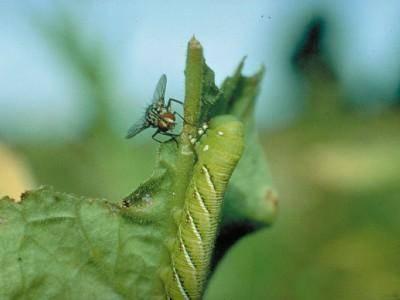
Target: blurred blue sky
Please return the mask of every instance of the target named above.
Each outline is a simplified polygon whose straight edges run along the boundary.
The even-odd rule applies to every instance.
[[[264,126],[283,124],[294,116],[299,106],[297,98],[301,93],[301,86],[290,67],[290,58],[305,26],[315,14],[327,16],[328,31],[326,38],[326,48],[334,63],[334,67],[351,98],[360,102],[371,102],[384,99],[393,99],[400,82],[400,1],[393,0],[377,1],[310,1],[210,1],[75,1],[22,1],[2,0],[0,5],[0,133],[6,136],[13,134],[26,136],[37,133],[52,135],[78,132],[87,114],[80,104],[85,95],[68,66],[33,25],[31,16],[35,15],[49,22],[56,22],[60,7],[69,10],[89,44],[101,41],[109,52],[113,68],[113,79],[115,86],[115,117],[117,130],[125,128],[135,119],[145,103],[149,101],[160,74],[167,73],[168,79],[167,96],[183,99],[185,51],[188,40],[194,33],[204,46],[207,63],[215,70],[217,83],[232,72],[241,58],[247,54],[245,73],[249,74],[257,70],[261,64],[266,64],[267,72],[257,111],[258,123]]]

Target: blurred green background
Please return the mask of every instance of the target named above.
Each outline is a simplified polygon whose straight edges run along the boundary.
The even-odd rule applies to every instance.
[[[206,293],[205,299],[364,299],[400,299],[400,121],[400,2],[350,1],[323,2],[319,1],[252,1],[245,3],[226,1],[191,4],[182,1],[162,2],[87,1],[79,3],[40,1],[27,1],[23,4],[2,0],[0,9],[0,195],[11,194],[16,197],[25,189],[49,183],[59,190],[86,196],[94,196],[119,201],[150,175],[157,147],[147,132],[131,141],[124,140],[125,129],[141,115],[153,92],[154,85],[161,73],[168,73],[167,97],[183,98],[183,74],[186,42],[194,32],[203,45],[208,64],[214,69],[218,83],[231,73],[242,56],[248,54],[246,73],[251,73],[264,63],[267,73],[257,107],[257,123],[279,197],[279,217],[274,225],[242,239],[221,262]]]

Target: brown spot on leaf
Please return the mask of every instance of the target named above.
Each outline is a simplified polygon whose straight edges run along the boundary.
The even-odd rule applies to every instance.
[[[265,194],[265,201],[272,203],[275,208],[277,209],[278,207],[278,196],[276,192],[271,189],[268,189]]]

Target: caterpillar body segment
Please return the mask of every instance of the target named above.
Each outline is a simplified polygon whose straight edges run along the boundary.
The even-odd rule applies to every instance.
[[[209,123],[209,127],[196,144],[197,161],[194,167],[193,176],[186,192],[182,216],[177,225],[177,237],[171,255],[171,271],[165,282],[166,291],[169,299],[200,299],[202,295],[217,231],[224,192],[230,177],[243,152],[243,128],[242,123],[232,116],[226,115],[214,118]]]

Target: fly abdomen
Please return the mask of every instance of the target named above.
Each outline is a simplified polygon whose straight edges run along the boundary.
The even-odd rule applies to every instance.
[[[151,107],[148,111],[146,115],[146,118],[149,123],[154,127],[158,127],[158,123],[159,117],[158,111],[156,107]]]

